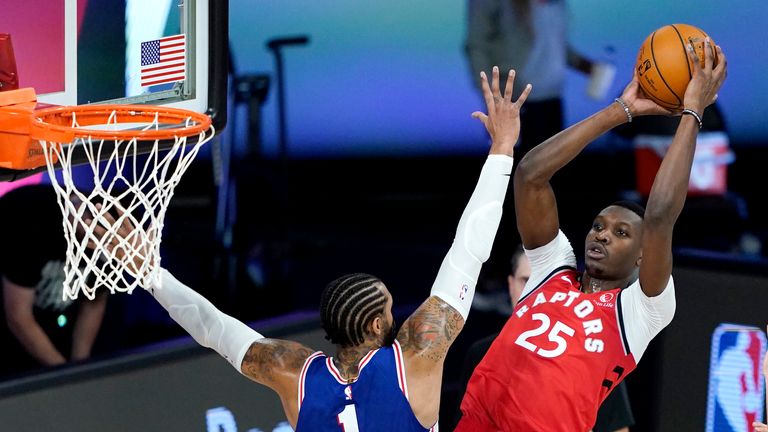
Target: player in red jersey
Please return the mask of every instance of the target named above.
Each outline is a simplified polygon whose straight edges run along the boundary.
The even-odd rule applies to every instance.
[[[462,417],[455,431],[588,431],[595,421],[598,408],[609,392],[635,368],[648,344],[672,319],[675,308],[671,245],[673,226],[684,205],[701,115],[706,107],[713,103],[726,76],[726,59],[719,47],[715,48],[706,40],[704,65],[690,49],[689,56],[694,63],[694,73],[684,96],[685,111],[673,114],[643,97],[635,77],[615,103],[553,137],[531,150],[519,164],[513,181],[518,229],[532,267],[532,274],[511,317],[473,374],[462,402]],[[636,116],[682,114],[676,134],[658,172],[646,208],[622,201],[609,206],[599,213],[586,237],[584,274],[577,273],[575,256],[569,241],[560,230],[555,196],[550,184],[550,178],[600,135]],[[600,171],[582,173],[599,191]],[[716,48],[719,64],[713,67],[713,52]]]

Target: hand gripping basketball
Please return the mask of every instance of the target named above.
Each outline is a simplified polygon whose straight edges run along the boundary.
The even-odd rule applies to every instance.
[[[684,108],[695,111],[697,114],[702,115],[705,108],[713,103],[717,98],[718,91],[724,82],[727,76],[727,59],[719,46],[713,47],[710,39],[706,38],[704,43],[705,47],[704,51],[703,68],[701,64],[701,60],[695,51],[693,44],[689,45],[687,55],[694,65],[693,70],[693,76],[686,89],[684,99]],[[714,62],[715,54],[719,60],[715,67]]]

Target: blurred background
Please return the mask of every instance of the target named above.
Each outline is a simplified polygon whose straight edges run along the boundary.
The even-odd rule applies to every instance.
[[[215,143],[203,150],[179,186],[167,214],[161,253],[164,266],[223,310],[251,324],[266,336],[303,337],[316,348],[326,347],[316,330],[320,294],[326,283],[345,273],[367,272],[382,278],[394,296],[396,317],[400,323],[426,298],[488,150],[488,136],[480,123],[470,117],[474,110],[485,110],[473,83],[479,71],[471,70],[464,47],[467,28],[466,1],[229,0],[229,122]],[[568,70],[563,95],[564,121],[567,127],[611,103],[631,78],[639,46],[652,30],[670,23],[690,23],[704,29],[728,55],[729,77],[720,94],[711,133],[718,156],[697,160],[695,184],[675,230],[678,314],[673,324],[653,343],[637,371],[627,381],[636,422],[633,431],[704,430],[708,409],[710,354],[716,329],[724,323],[763,328],[767,320],[762,310],[768,299],[768,211],[761,205],[765,197],[764,163],[768,160],[767,81],[762,78],[768,65],[768,47],[763,24],[768,16],[765,0],[640,2],[569,1],[567,35],[572,46],[590,60],[615,66],[615,77],[598,99],[586,94],[591,76]],[[18,398],[41,395],[45,404],[45,389],[70,384],[50,381],[52,373],[68,375],[73,381],[107,374],[102,367],[119,364],[140,374],[174,362],[210,361],[209,352],[196,348],[145,292],[111,296],[90,361],[8,375],[5,387],[0,387],[0,409],[11,409]],[[600,138],[555,178],[562,228],[579,250],[593,216],[610,202],[624,198],[643,202],[643,183],[653,176],[658,159],[639,135],[665,135],[665,126],[645,125],[648,129],[621,128]],[[478,287],[478,299],[505,302],[509,258],[518,242],[511,194],[491,258],[485,267]],[[443,403],[448,418],[456,395],[452,393],[467,346],[474,340],[498,331],[505,310],[479,305],[477,325],[467,329],[447,356]],[[205,422],[205,411],[229,404],[225,410],[206,414],[255,425],[251,430],[282,430],[279,413],[272,421],[241,408],[232,399],[277,399],[246,384],[218,401],[204,400],[192,420],[200,429]],[[121,4],[102,8],[91,1],[84,26],[113,19]],[[224,361],[198,366],[203,373],[233,375]],[[217,387],[184,382],[174,391],[210,393]],[[100,90],[98,75],[87,75],[95,92],[113,90],[113,85]],[[97,368],[102,375],[77,374],[83,367]],[[109,53],[121,62],[120,51]]]

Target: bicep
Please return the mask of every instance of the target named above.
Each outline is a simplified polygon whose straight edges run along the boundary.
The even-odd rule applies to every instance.
[[[647,221],[645,222],[642,243],[642,258],[639,275],[640,283],[643,291],[647,296],[652,297],[661,294],[667,285],[672,269],[672,250],[671,246],[672,236],[672,229],[660,229],[655,227]]]
[[[427,365],[440,364],[444,359],[450,346],[456,338],[464,325],[464,320],[459,312],[440,298],[433,296],[427,299],[405,322],[398,333],[397,338],[403,351],[403,355],[413,361]]]
[[[252,343],[245,355],[241,364],[241,372],[252,380],[267,386],[280,393],[284,390],[296,387],[300,373],[305,361],[314,352],[309,348],[297,342],[283,340],[263,338]]]
[[[549,182],[541,184],[528,182],[520,175],[521,166],[519,166],[514,178],[514,195],[517,226],[523,246],[527,249],[533,249],[545,245],[557,236],[559,228],[558,211],[554,192]]]

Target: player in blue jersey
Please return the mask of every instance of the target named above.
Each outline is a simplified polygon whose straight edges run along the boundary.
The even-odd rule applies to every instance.
[[[484,124],[492,139],[489,155],[482,169],[478,183],[461,218],[454,241],[440,268],[428,299],[407,319],[395,337],[392,310],[393,299],[382,280],[366,274],[350,274],[331,282],[322,293],[321,320],[328,337],[336,346],[335,356],[330,357],[296,342],[266,338],[239,321],[222,313],[201,296],[175,279],[168,271],[163,270],[160,287],[147,287],[169,314],[203,346],[214,349],[244,375],[274,390],[279,396],[289,423],[299,431],[421,431],[437,429],[443,363],[448,349],[462,328],[467,317],[482,264],[488,259],[499,224],[513,162],[513,148],[519,136],[520,109],[531,89],[529,84],[517,101],[511,101],[515,71],[510,71],[503,95],[499,88],[499,70],[494,68],[490,86],[485,74],[481,74],[488,114],[476,112],[472,115]],[[118,232],[127,239],[132,228],[126,221]],[[97,227],[96,233],[104,235],[104,228]],[[119,247],[118,238],[111,247]]]

